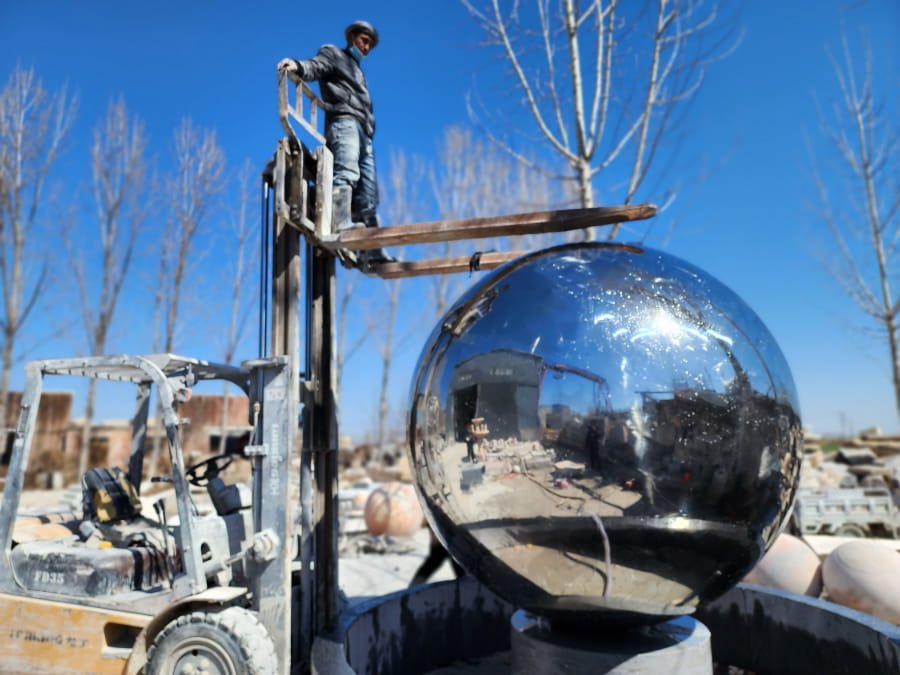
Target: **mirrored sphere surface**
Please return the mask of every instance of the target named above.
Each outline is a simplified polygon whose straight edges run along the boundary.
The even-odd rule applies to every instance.
[[[692,612],[699,603],[722,594],[746,574],[774,540],[794,501],[800,462],[801,427],[796,392],[788,365],[768,329],[737,295],[698,268],[662,252],[628,246],[583,243],[557,247],[526,256],[498,270],[465,294],[440,321],[422,351],[411,390],[408,451],[428,521],[456,560],[483,583],[516,606],[559,619],[637,622]]]

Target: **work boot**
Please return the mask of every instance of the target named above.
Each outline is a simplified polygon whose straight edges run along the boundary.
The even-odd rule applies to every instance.
[[[397,258],[389,254],[382,248],[359,252],[360,262],[364,269],[372,267],[374,265],[397,262]]]
[[[338,233],[363,227],[362,223],[354,222],[351,217],[352,188],[349,186],[341,185],[333,187],[332,232]]]
[[[360,260],[364,267],[369,267],[376,264],[382,264],[386,263],[397,262],[397,258],[389,254],[381,247],[376,249],[369,250],[361,253]],[[374,210],[370,211],[366,210],[360,214],[360,219],[366,228],[375,228],[380,227],[380,222],[378,217]]]

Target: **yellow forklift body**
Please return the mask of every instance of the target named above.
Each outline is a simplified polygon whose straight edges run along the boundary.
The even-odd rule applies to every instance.
[[[151,620],[151,616],[8,594],[0,594],[0,625],[3,631],[0,650],[0,671],[15,673],[67,673],[102,674],[123,672],[135,637]]]

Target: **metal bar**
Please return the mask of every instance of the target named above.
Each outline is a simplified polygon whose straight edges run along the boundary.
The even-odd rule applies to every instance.
[[[269,208],[270,204],[270,196],[272,191],[264,179],[262,185],[260,231],[259,299],[257,358],[262,358],[267,355],[269,322],[269,300],[268,292],[269,286],[269,274],[271,223]],[[273,171],[273,181],[276,176]],[[279,151],[277,149],[276,158]]]
[[[317,635],[329,634],[336,629],[338,616],[337,493],[337,401],[333,378],[335,268],[335,258],[328,251],[317,250],[313,255],[312,286],[308,291],[312,297],[311,353],[314,384],[312,420],[312,449],[314,453],[316,498],[315,563],[316,590],[315,613],[315,631]]]
[[[293,405],[296,399],[290,393],[292,376],[288,366],[288,356],[275,357],[267,364],[256,364],[253,382],[259,374],[261,381],[261,390],[257,389],[254,397],[263,403],[257,429],[266,452],[258,458],[256,483],[260,488],[262,498],[253,503],[256,533],[269,532],[276,536],[265,539],[270,548],[261,558],[251,557],[247,562],[250,573],[253,605],[273,641],[279,664],[279,673],[286,675],[291,671],[291,542],[292,536],[289,482],[290,478],[290,451],[294,437],[295,414]]]
[[[296,118],[298,122],[314,139],[320,143],[324,144],[326,140],[311,123],[304,119],[300,118]]]
[[[295,113],[296,119],[303,120],[304,118],[304,104],[303,97],[300,93],[300,88],[298,87],[295,91],[295,104],[291,111]],[[305,94],[305,90],[303,93]]]
[[[308,187],[306,178],[311,175],[314,180],[317,170],[317,162],[303,145],[293,149],[287,139],[282,139],[277,145],[273,170],[273,181],[276,213],[295,229],[309,236],[315,232],[315,223],[307,216],[308,204]]]
[[[290,181],[289,190],[289,197],[290,203],[296,205],[290,212],[292,222],[295,220],[303,226],[305,220],[308,220],[307,214],[308,208],[308,186],[304,176],[305,153],[302,147],[299,149],[292,149],[291,154],[291,159],[290,170],[287,177]]]
[[[615,223],[645,219],[656,215],[656,206],[649,204],[642,205],[547,211],[446,221],[436,221],[401,225],[379,228],[361,228],[340,233],[332,247],[338,246],[355,250],[368,250],[382,247],[517,235],[568,231]]]
[[[287,200],[286,175],[287,169],[286,167],[290,151],[289,143],[285,139],[281,139],[278,143],[276,148],[273,178],[275,198],[275,209],[276,215],[286,220],[290,220],[290,210]]]
[[[159,409],[165,429],[171,465],[171,477],[175,489],[179,525],[175,534],[177,548],[181,553],[184,573],[176,576],[172,585],[175,598],[180,599],[200,592],[208,588],[197,533],[197,525],[190,493],[190,486],[185,475],[185,464],[179,429],[180,420],[176,411],[176,388],[184,387],[184,380],[176,376],[171,377],[150,357],[123,358],[123,362],[143,370],[156,387]]]
[[[308,98],[310,111],[308,120],[301,114],[298,120],[316,141],[322,145],[326,144],[326,139],[318,132],[318,110],[325,111],[324,105],[309,85],[304,82],[300,82],[297,91],[297,100],[299,101],[304,97]]]
[[[267,386],[264,410],[270,407],[282,409],[285,421],[283,434],[270,438],[267,456],[256,460],[258,470],[265,471],[266,467],[280,473],[283,492],[266,494],[262,501],[276,509],[257,524],[259,528],[275,528],[285,547],[294,535],[290,518],[293,512],[288,485],[290,478],[290,459],[295,450],[295,436],[299,390],[299,326],[298,303],[300,288],[300,236],[297,230],[289,226],[283,212],[276,207],[273,246],[272,280],[271,353],[275,356],[281,356],[286,360],[285,383],[281,388],[281,402],[275,398],[270,401]],[[261,610],[261,618],[273,623],[268,628],[275,641],[282,674],[289,673],[291,660],[291,622],[290,561],[289,549],[285,548],[272,564],[277,570],[272,572],[267,568],[263,575],[270,575],[269,580],[262,579],[270,588],[277,588],[278,597],[269,597],[266,613]],[[306,207],[296,201],[303,195],[296,183],[302,179],[301,149],[282,148],[285,165],[281,175],[276,168],[276,193],[278,178],[286,182],[290,177],[290,185],[285,196],[286,205],[290,211]]]
[[[298,233],[278,214],[276,218],[274,237],[272,304],[272,327],[271,346],[273,355],[285,355],[289,357],[291,369],[298,370],[298,345],[297,341],[298,317],[297,305],[299,290],[299,249],[300,239]]]
[[[318,111],[321,106],[317,105],[318,101],[311,89],[304,83],[303,88],[303,94],[309,98],[310,102],[310,109],[309,120],[314,129],[318,129]]]
[[[299,675],[310,671],[315,600],[313,560],[315,555],[313,522],[314,514],[314,493],[312,473],[312,414],[313,402],[310,396],[313,386],[311,360],[311,343],[312,305],[310,293],[312,274],[312,260],[316,250],[307,242],[305,247],[304,326],[304,372],[307,381],[302,391],[303,414],[300,465],[300,490],[301,524],[300,557],[301,568],[299,597],[295,592],[295,605],[298,609],[299,617],[297,628],[293,636],[293,672]]]
[[[316,161],[316,210],[315,214],[316,234],[321,237],[326,237],[332,235],[332,211],[333,207],[332,196],[333,166],[333,156],[331,152],[325,145],[317,147],[314,154]]]
[[[403,261],[373,265],[371,269],[373,275],[386,279],[402,278],[438,274],[444,274],[494,269],[527,253],[526,251],[513,251],[509,252],[495,252],[482,254],[478,259],[477,269],[472,269],[472,257],[460,257],[414,261]]]
[[[300,142],[289,120],[291,113],[288,91],[288,78],[284,72],[279,72],[278,77],[278,88],[279,118],[283,129],[290,138],[293,143],[299,146]]]
[[[294,85],[294,104],[290,104],[289,79],[284,72],[278,74],[278,91],[279,117],[282,127],[296,148],[301,144],[290,122],[291,118],[295,119],[319,144],[325,144],[326,140],[317,129],[318,117],[318,110],[325,110],[322,102],[305,82],[299,82]],[[308,121],[305,116],[303,101],[304,97],[309,100],[310,115]]]
[[[24,476],[32,443],[33,436],[37,423],[37,418],[42,389],[42,374],[33,362],[26,365],[27,379],[21,400],[19,418],[16,426],[14,443],[0,507],[0,582],[9,585],[13,582],[12,566],[9,559],[12,533],[24,483]]]
[[[142,479],[143,465],[147,433],[147,427],[151,389],[148,384],[139,384],[137,387],[136,410],[132,420],[132,435],[128,476],[130,481],[139,494]]]

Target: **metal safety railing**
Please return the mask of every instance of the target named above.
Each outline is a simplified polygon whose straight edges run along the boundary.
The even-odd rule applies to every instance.
[[[279,118],[286,134],[299,145],[300,141],[290,120],[294,120],[319,144],[325,145],[326,139],[319,130],[320,112],[325,113],[324,103],[316,94],[306,82],[301,81],[293,83],[285,72],[279,72],[278,79]],[[293,87],[294,92],[292,101],[290,91]]]

